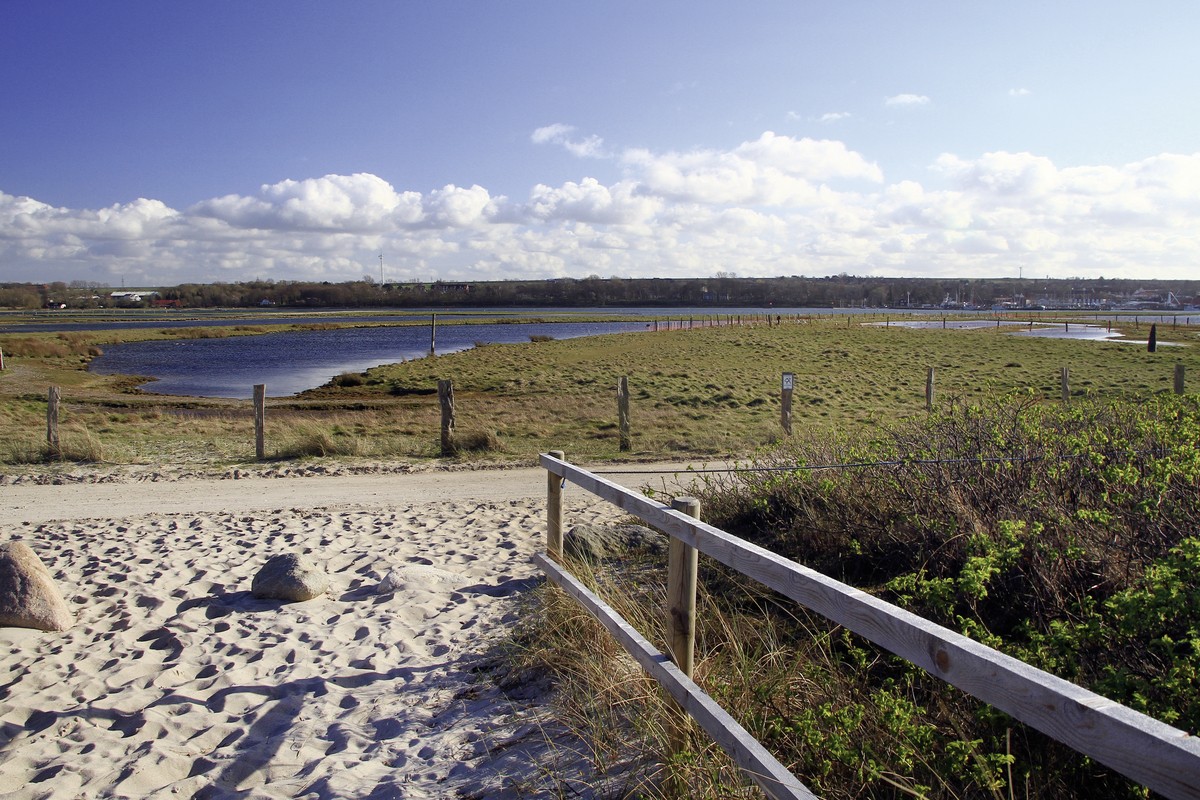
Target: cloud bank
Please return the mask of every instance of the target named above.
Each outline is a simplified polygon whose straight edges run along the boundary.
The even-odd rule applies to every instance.
[[[1088,277],[1192,278],[1200,253],[1200,154],[1160,154],[1129,164],[1062,167],[1033,153],[942,154],[929,166],[926,180],[889,182],[875,161],[835,140],[796,138],[770,132],[728,148],[657,152],[639,147],[606,153],[603,140],[558,123],[533,132],[531,145],[562,147],[588,164],[604,158],[619,176],[606,183],[592,176],[555,186],[537,182],[522,199],[491,194],[486,187],[449,185],[426,191],[399,188],[373,174],[329,175],[262,185],[255,194],[214,197],[178,211],[150,198],[100,209],[60,208],[0,191],[0,261],[5,281],[85,280],[127,285],[246,280],[347,280],[378,274],[378,254],[384,253],[388,281],[606,276],[705,276],[721,270],[748,276],[837,274],[990,277],[1024,274]]]

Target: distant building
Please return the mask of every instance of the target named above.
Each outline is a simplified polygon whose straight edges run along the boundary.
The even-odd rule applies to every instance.
[[[126,303],[140,303],[146,300],[152,300],[158,297],[160,293],[156,291],[122,291],[110,293],[110,299],[117,304]]]

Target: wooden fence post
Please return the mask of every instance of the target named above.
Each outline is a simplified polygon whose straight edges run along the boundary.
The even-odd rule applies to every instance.
[[[430,356],[436,356],[436,313],[431,313],[431,320],[430,343],[430,348],[429,352]]]
[[[0,348],[0,371],[3,371],[5,368],[4,360],[4,356],[2,348]]]
[[[562,506],[562,488],[563,478],[547,470],[547,553],[549,557],[561,563],[563,559]],[[560,460],[565,460],[565,452],[560,450],[550,450],[549,455]]]
[[[1156,324],[1151,324],[1147,345],[1148,352],[1152,353],[1156,352],[1157,342],[1157,331]]]
[[[698,551],[671,535],[669,539],[667,601],[667,623],[671,658],[680,671],[689,678],[693,676],[696,621],[696,607]],[[686,749],[689,719],[680,706],[669,723],[670,755],[677,755]],[[671,508],[697,519],[701,516],[699,500],[689,497],[677,497],[672,500]]]
[[[455,416],[455,407],[452,380],[438,380],[438,396],[441,409],[441,456],[451,456],[455,454],[454,436]]]
[[[1070,403],[1069,372],[1069,368],[1062,366],[1060,374],[1061,391],[1062,403]]]
[[[925,392],[926,402],[926,410],[931,411],[934,403],[935,389],[935,378],[936,372],[935,367],[930,366],[927,370],[926,388]]]
[[[794,384],[794,374],[786,371],[782,376],[781,401],[781,424],[785,433],[790,436],[792,433],[792,400]]]
[[[265,459],[265,384],[255,384],[253,388],[253,396],[255,431],[255,439],[256,457],[259,461]]]
[[[61,394],[60,387],[50,386],[48,392],[47,421],[47,445],[57,453],[61,450],[59,432],[59,413]]]
[[[631,451],[630,414],[630,402],[628,382],[628,378],[624,376],[619,378],[617,389],[619,428],[619,448],[621,452]]]
[[[1174,372],[1174,393],[1178,395],[1183,395],[1185,392],[1185,366],[1182,364],[1176,364]]]

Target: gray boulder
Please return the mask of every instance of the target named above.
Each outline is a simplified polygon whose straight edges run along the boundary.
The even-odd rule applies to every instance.
[[[0,545],[0,626],[21,627],[47,631],[65,631],[74,624],[73,615],[57,588],[49,571],[30,547],[19,540]]]
[[[276,599],[288,602],[297,602],[309,600],[324,594],[328,589],[328,578],[315,564],[305,557],[293,554],[280,554],[269,559],[254,577],[252,584],[252,594],[256,597],[266,599]]]
[[[641,525],[624,523],[604,525],[587,524],[574,526],[563,535],[564,556],[583,562],[596,563],[604,559],[632,552],[638,552],[653,555],[661,555],[666,553],[668,542],[666,534]]]

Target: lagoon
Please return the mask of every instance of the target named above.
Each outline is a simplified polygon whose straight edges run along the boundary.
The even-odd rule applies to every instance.
[[[265,384],[269,396],[287,396],[322,385],[343,372],[362,372],[371,367],[428,356],[430,327],[412,325],[296,331],[209,339],[160,340],[111,345],[88,368],[100,374],[127,374],[153,378],[143,389],[160,394],[221,398],[250,399],[255,384]],[[438,324],[436,341],[438,355],[459,351],[481,344],[529,343],[531,336],[548,336],[558,339],[646,330],[646,322],[611,322],[479,324]]]

